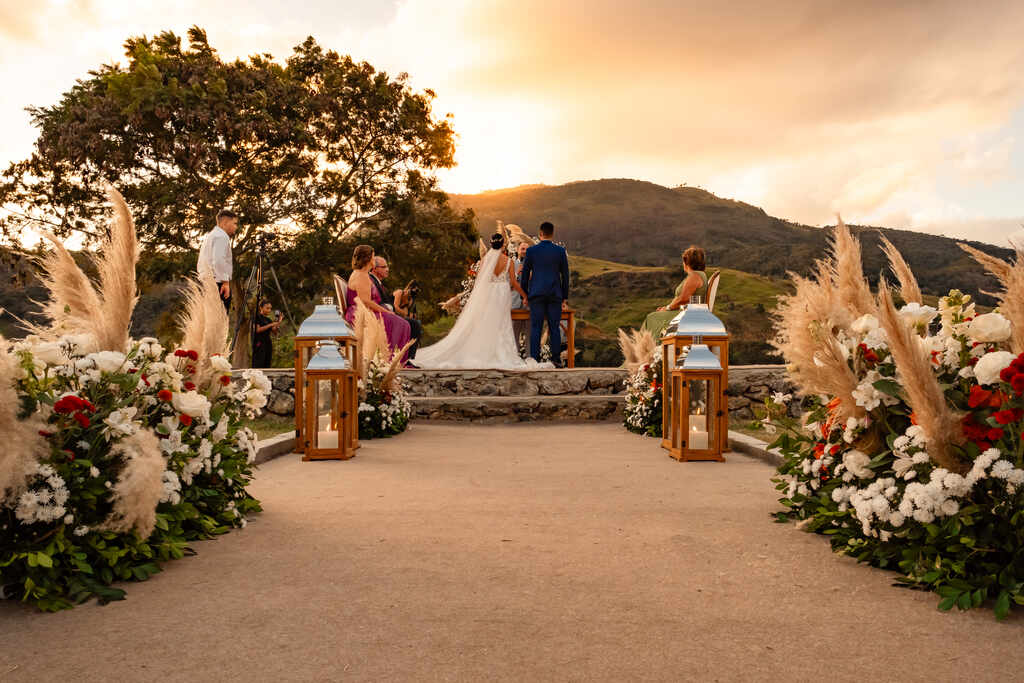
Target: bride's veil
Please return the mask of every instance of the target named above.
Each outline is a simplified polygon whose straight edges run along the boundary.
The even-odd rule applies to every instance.
[[[490,249],[481,259],[474,284],[468,299],[450,332],[440,341],[419,351],[415,360],[427,367],[436,364],[443,364],[447,361],[458,358],[463,362],[467,361],[462,348],[472,332],[487,334],[486,325],[477,326],[478,321],[483,320],[488,310],[495,305],[490,299],[500,288],[488,286],[492,280],[495,266],[502,252],[500,249]],[[508,309],[508,304],[504,303],[504,308]]]

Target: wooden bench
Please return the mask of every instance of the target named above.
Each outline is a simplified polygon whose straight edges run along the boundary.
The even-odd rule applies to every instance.
[[[571,368],[575,368],[575,309],[568,308],[561,311],[561,320],[567,322],[566,343],[567,341],[567,360],[566,367]],[[511,310],[511,317],[513,321],[530,321],[530,313],[529,309],[521,308]]]

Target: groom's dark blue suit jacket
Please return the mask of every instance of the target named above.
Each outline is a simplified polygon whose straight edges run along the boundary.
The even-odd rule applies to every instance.
[[[569,296],[569,269],[566,250],[548,240],[543,240],[527,249],[520,279],[520,283],[530,299],[538,297],[567,300]]]

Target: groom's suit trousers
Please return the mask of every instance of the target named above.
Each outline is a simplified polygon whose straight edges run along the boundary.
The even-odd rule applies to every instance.
[[[541,356],[540,352],[541,340],[544,322],[547,321],[549,332],[549,346],[551,354],[551,361],[557,365],[560,363],[561,345],[561,317],[562,301],[561,297],[543,296],[536,296],[529,299],[531,333],[530,334],[530,351],[531,357],[539,362]]]

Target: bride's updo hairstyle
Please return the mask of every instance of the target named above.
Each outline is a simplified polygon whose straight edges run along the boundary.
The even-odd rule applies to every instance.
[[[505,237],[500,233],[493,233],[490,239],[491,248],[496,249],[500,249],[504,246],[505,242]]]
[[[696,246],[690,246],[682,255],[683,263],[688,266],[693,270],[698,271],[704,271],[706,264],[706,257],[704,249]]]
[[[353,270],[358,270],[362,268],[371,261],[374,255],[374,250],[372,246],[363,244],[355,247],[352,258],[352,266]]]

